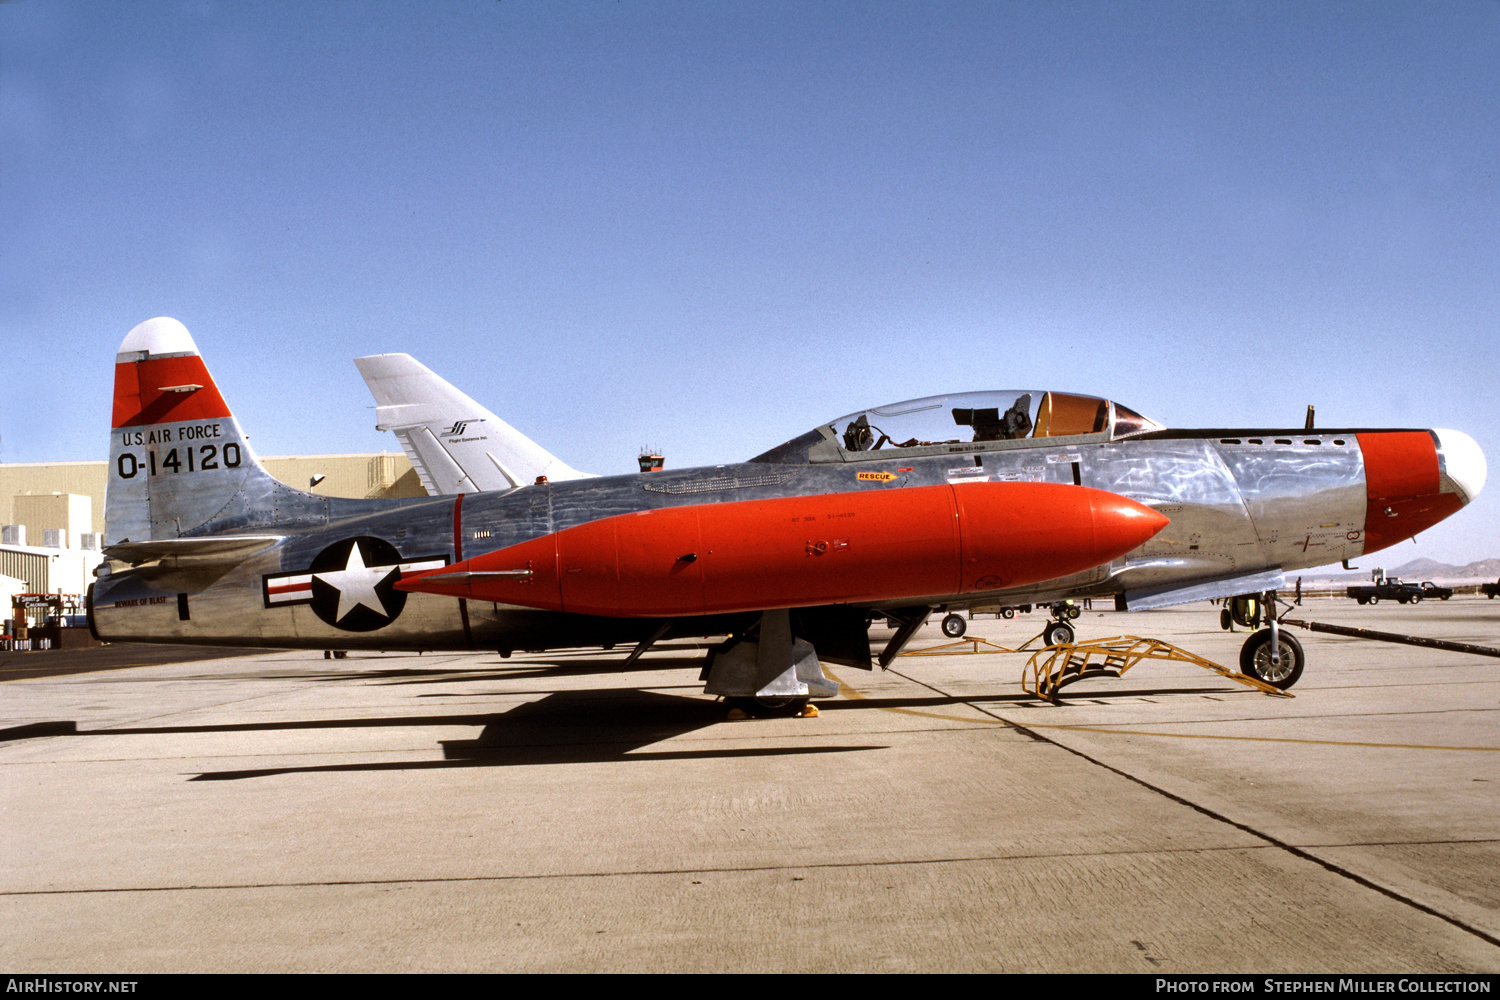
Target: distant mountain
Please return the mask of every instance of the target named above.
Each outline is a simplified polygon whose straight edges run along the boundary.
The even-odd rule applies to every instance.
[[[1456,567],[1438,562],[1433,559],[1422,557],[1389,570],[1390,575],[1403,578],[1412,577],[1430,577],[1436,573],[1449,573],[1455,571]]]
[[[1426,558],[1421,558],[1397,567],[1389,571],[1389,575],[1407,579],[1422,580],[1442,578],[1449,579],[1480,579],[1493,580],[1500,577],[1500,559],[1493,558],[1480,560],[1460,566],[1445,564]]]
[[[1439,583],[1473,583],[1500,579],[1500,559],[1494,558],[1480,560],[1459,566],[1443,563],[1424,557],[1397,566],[1385,568],[1387,576],[1414,582],[1430,580]],[[1321,570],[1303,574],[1304,587],[1322,584],[1340,586],[1370,580],[1372,570],[1378,566],[1380,553],[1359,558],[1361,568],[1357,571]],[[1288,574],[1290,580],[1295,580],[1297,574]]]

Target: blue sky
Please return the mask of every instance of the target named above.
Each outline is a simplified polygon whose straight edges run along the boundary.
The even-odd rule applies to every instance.
[[[156,314],[183,320],[262,454],[397,450],[395,438],[377,433],[353,356],[408,351],[579,469],[629,472],[640,444],[660,447],[673,467],[745,458],[833,416],[897,398],[1010,386],[1069,389],[1112,397],[1171,426],[1298,425],[1311,402],[1322,426],[1442,426],[1468,431],[1500,462],[1495,370],[1500,341],[1500,4],[1048,3],[311,3],[71,3],[24,0],[0,5],[0,336],[9,374],[0,401],[0,461],[78,460],[105,456],[112,353],[130,327]],[[1470,509],[1392,555],[1462,560],[1500,554],[1499,482]]]

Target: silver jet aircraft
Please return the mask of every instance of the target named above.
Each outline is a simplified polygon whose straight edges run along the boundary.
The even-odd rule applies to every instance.
[[[705,691],[750,703],[780,704],[836,694],[818,661],[872,667],[868,626],[880,616],[897,628],[878,659],[887,663],[934,610],[1112,596],[1123,610],[1276,590],[1286,571],[1350,559],[1410,537],[1470,503],[1485,483],[1485,457],[1468,435],[1448,430],[1167,429],[1110,400],[1050,391],[967,392],[882,406],[827,422],[747,462],[705,468],[526,484],[499,491],[419,499],[357,500],[315,496],[281,484],[262,469],[182,324],[162,317],[130,330],[117,354],[104,565],[89,595],[90,623],[100,639],[310,648],[538,650],[637,643],[633,657],[663,637],[728,636],[705,658]],[[1269,683],[1289,687],[1303,671],[1303,652],[1287,633],[1268,627],[1247,639],[1243,669]]]

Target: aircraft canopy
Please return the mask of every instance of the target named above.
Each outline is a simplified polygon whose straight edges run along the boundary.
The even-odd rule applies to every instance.
[[[1039,390],[1004,390],[941,395],[888,404],[841,417],[751,459],[758,462],[846,461],[851,453],[927,449],[934,453],[958,450],[973,451],[973,443],[1088,436],[1103,440],[1118,440],[1167,429],[1162,425],[1120,404],[1099,397]]]
[[[1107,432],[1111,441],[1165,428],[1122,405],[1098,397],[1048,391],[1011,390],[952,394],[889,404],[841,417],[829,425],[845,451],[870,451],[962,443],[1099,434]]]

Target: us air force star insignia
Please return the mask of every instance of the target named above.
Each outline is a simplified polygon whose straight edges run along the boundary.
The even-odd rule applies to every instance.
[[[312,574],[314,579],[327,583],[337,589],[339,594],[337,611],[334,616],[334,625],[342,622],[352,610],[358,607],[365,607],[387,619],[393,617],[375,588],[399,571],[396,566],[366,567],[357,544],[350,547],[345,565],[342,570]]]
[[[377,537],[363,536],[338,541],[322,549],[303,572],[271,574],[263,577],[264,606],[268,608],[307,604],[322,622],[344,631],[367,632],[386,627],[402,613],[408,596],[393,587],[402,574],[444,567],[450,560],[444,555],[405,560],[391,543]]]

